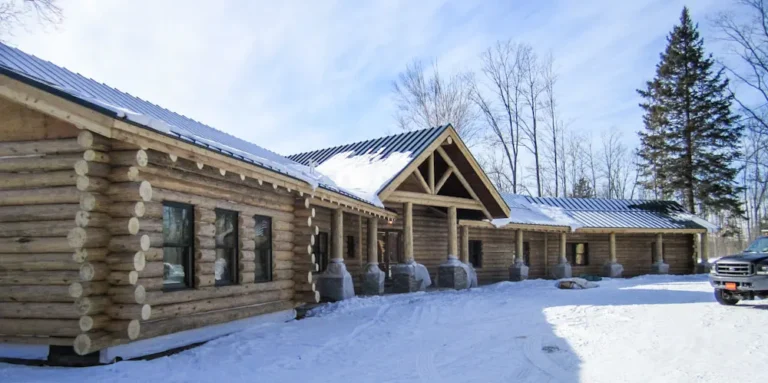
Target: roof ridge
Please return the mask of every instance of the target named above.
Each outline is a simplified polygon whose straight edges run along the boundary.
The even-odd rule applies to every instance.
[[[310,150],[308,151],[291,154],[284,156],[287,158],[296,157],[323,151],[323,152],[337,149],[345,147],[355,146],[374,141],[403,136],[408,135],[415,135],[427,131],[444,129],[450,125],[446,124],[447,125],[441,125],[434,127],[412,130],[399,133],[372,138],[363,140],[329,147]]]
[[[235,139],[243,141],[247,143],[259,146],[262,149],[273,154],[287,159],[294,162],[296,162],[278,153],[263,147],[254,142],[245,139],[231,134],[225,131],[216,128],[210,125],[183,114],[175,112],[160,105],[109,85],[93,78],[82,74],[76,71],[71,70],[66,67],[24,51],[19,48],[0,41],[0,44],[12,49],[20,54],[30,56],[35,59],[56,67],[89,81],[96,83],[113,91],[121,93],[142,102],[150,105],[170,114],[175,115],[181,118],[206,127]],[[134,111],[135,112],[145,115],[145,113]],[[0,62],[0,66],[7,67]],[[50,83],[43,79],[39,79],[47,83]],[[170,123],[168,120],[164,122]],[[14,68],[7,68],[12,70]]]

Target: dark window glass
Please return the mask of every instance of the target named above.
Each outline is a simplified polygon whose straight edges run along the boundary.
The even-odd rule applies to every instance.
[[[526,266],[530,266],[530,242],[523,242],[523,261]]]
[[[164,289],[189,288],[193,286],[193,254],[193,206],[166,202],[163,206],[163,251],[164,273]]]
[[[328,233],[324,232],[321,232],[316,236],[313,251],[320,272],[324,271],[327,267],[328,263],[328,252],[329,248]]]
[[[347,236],[347,258],[355,258],[356,251],[355,244],[355,237],[353,236]]]
[[[256,282],[267,282],[272,280],[272,236],[271,232],[272,228],[272,221],[270,217],[260,216],[255,216],[255,264],[256,262],[255,279]]]
[[[469,240],[469,259],[474,268],[482,268],[483,259],[482,248],[482,241],[478,240]]]
[[[576,266],[585,266],[589,264],[588,243],[571,243],[567,248],[567,258],[570,264]]]
[[[238,214],[235,212],[217,209],[215,226],[216,228],[215,240],[216,250],[216,258],[214,266],[215,282],[218,285],[223,285],[234,284],[237,280],[236,276],[238,248]]]

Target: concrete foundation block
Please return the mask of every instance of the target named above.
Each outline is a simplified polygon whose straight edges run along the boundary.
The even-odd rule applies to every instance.
[[[384,293],[385,279],[385,273],[381,271],[377,264],[367,264],[364,272],[362,276],[362,295],[379,295]]]
[[[711,268],[711,264],[707,261],[704,261],[697,263],[695,267],[695,273],[698,274],[707,274],[709,273]]]
[[[623,271],[623,265],[616,263],[608,262],[603,265],[602,272],[602,276],[612,278],[618,278],[622,277]]]
[[[572,276],[572,269],[570,263],[561,263],[554,266],[551,271],[555,279],[569,278],[573,277]]]
[[[446,262],[438,267],[438,286],[443,288],[464,289],[469,288],[471,284],[470,276],[466,266],[456,259]]]
[[[509,267],[509,281],[522,281],[528,279],[529,271],[529,267],[522,262],[517,261],[513,265]]]
[[[415,262],[404,264],[398,264],[391,267],[393,290],[396,293],[406,293],[420,291],[424,291],[431,283],[431,281],[425,267]]]
[[[316,287],[320,294],[322,300],[329,301],[338,301],[348,299],[354,297],[354,282],[343,261],[333,259],[328,265],[326,270],[318,276]]]
[[[669,272],[669,265],[665,263],[661,262],[656,262],[652,264],[650,272],[652,274],[668,274]]]

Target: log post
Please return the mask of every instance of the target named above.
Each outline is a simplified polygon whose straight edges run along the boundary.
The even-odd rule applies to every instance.
[[[565,232],[560,233],[559,249],[558,264],[554,266],[552,272],[553,276],[557,279],[564,278],[570,278],[572,275],[572,270],[571,266],[568,262],[566,254],[567,244],[567,233]]]
[[[448,222],[448,258],[458,258],[457,233],[457,210],[455,206],[448,207],[448,216],[447,214]]]
[[[317,283],[317,289],[320,293],[321,297],[327,300],[336,301],[348,299],[354,296],[354,291],[353,280],[344,263],[343,255],[344,243],[343,212],[342,208],[338,208],[333,211],[333,225],[332,258],[324,272],[319,277]]]
[[[460,229],[461,244],[460,253],[460,259],[462,263],[468,264],[470,263],[469,256],[469,226],[461,226]]]
[[[616,234],[612,232],[609,235],[609,260],[604,264],[603,269],[603,276],[613,278],[617,278],[622,276],[623,270],[623,266],[617,262],[616,243]]]
[[[655,245],[655,259],[653,264],[651,267],[651,274],[669,274],[669,265],[664,262],[664,258],[663,249],[664,249],[663,242],[663,234],[659,233],[656,236]]]
[[[524,245],[523,238],[524,234],[522,229],[517,229],[515,232],[515,256],[513,265],[509,269],[510,281],[522,281],[527,279],[529,274],[529,267],[525,264],[524,251]]]
[[[414,261],[413,240],[413,202],[405,202],[404,205],[404,220],[403,224],[404,234],[404,259],[405,263],[410,263]]]

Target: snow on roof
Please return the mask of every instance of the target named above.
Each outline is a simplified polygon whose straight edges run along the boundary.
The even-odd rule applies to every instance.
[[[315,168],[321,173],[332,179],[334,183],[363,199],[369,200],[381,205],[378,195],[381,187],[386,184],[414,159],[410,152],[394,152],[383,158],[384,147],[375,152],[355,155],[353,151],[338,153]]]
[[[284,174],[307,183],[313,188],[321,187],[380,207],[384,207],[378,199],[365,198],[365,194],[345,190],[343,186],[335,184],[332,179],[312,170],[308,166],[298,163],[255,144],[233,136],[179,114],[174,113],[149,102],[120,91],[19,50],[0,43],[0,73],[10,75],[37,86],[48,87],[81,101],[91,108],[95,107],[107,112],[111,112],[116,117],[187,142],[193,143],[269,170]]]
[[[499,227],[509,224],[561,226],[567,227],[572,231],[581,228],[620,228],[643,229],[705,229],[710,233],[718,230],[717,226],[701,218],[686,212],[679,204],[669,201],[608,199],[592,198],[569,198],[533,197],[511,194],[502,194],[511,211],[510,218],[493,220],[492,224]]]

